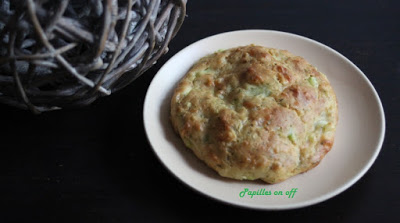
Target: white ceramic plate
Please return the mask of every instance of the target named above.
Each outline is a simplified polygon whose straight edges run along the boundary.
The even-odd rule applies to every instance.
[[[244,207],[269,210],[298,208],[318,203],[334,196],[348,188],[361,178],[371,166],[379,153],[383,141],[385,129],[385,122],[383,109],[379,98],[375,90],[365,75],[351,61],[332,49],[322,44],[307,38],[292,34],[282,32],[262,30],[246,30],[224,33],[206,38],[192,44],[173,56],[159,71],[152,81],[146,96],[144,106],[144,126],[149,141],[160,161],[179,179],[193,189],[205,195],[227,203]],[[272,185],[266,184],[261,181],[237,181],[223,178],[196,158],[192,152],[184,146],[181,140],[174,132],[169,121],[170,101],[174,88],[192,65],[200,58],[221,49],[225,49],[248,44],[255,44],[275,48],[288,50],[296,55],[302,56],[327,76],[331,83],[337,95],[339,106],[339,121],[333,148],[316,168],[291,178],[281,183]],[[248,195],[253,191],[265,192],[271,191],[271,195]],[[298,189],[293,197],[293,192],[286,195],[286,191],[292,191],[294,187]],[[240,194],[247,188],[249,192]]]

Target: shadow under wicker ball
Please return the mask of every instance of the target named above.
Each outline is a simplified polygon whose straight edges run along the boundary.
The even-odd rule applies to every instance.
[[[0,101],[4,103],[38,113],[62,108],[88,105],[101,96],[110,94],[124,87],[133,81],[156,62],[159,57],[167,51],[168,44],[178,31],[184,19],[186,12],[186,0],[53,0],[0,0]]]

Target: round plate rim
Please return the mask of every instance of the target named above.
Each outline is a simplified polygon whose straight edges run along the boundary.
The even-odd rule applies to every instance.
[[[227,204],[245,208],[263,210],[285,210],[305,207],[325,201],[343,192],[360,180],[371,167],[378,156],[383,144],[386,128],[385,115],[381,100],[375,88],[365,74],[350,60],[335,50],[328,46],[307,37],[287,32],[273,30],[253,29],[246,29],[244,30],[240,30],[225,32],[209,36],[199,40],[187,46],[171,57],[159,70],[153,78],[147,90],[143,107],[143,123],[147,139],[155,155],[165,168],[176,178],[194,191],[213,199]],[[380,133],[378,142],[374,152],[361,171],[345,184],[330,193],[325,194],[314,199],[297,203],[272,206],[262,206],[249,203],[243,203],[227,201],[211,195],[193,186],[173,172],[163,160],[162,156],[156,151],[150,138],[148,126],[146,122],[147,118],[147,112],[149,101],[149,92],[154,84],[157,80],[157,75],[162,72],[163,68],[167,66],[173,60],[203,41],[209,41],[210,39],[226,35],[242,34],[243,33],[262,33],[266,35],[276,34],[293,37],[306,41],[319,46],[333,53],[357,70],[358,74],[365,80],[373,94],[378,104],[378,108],[380,116]]]

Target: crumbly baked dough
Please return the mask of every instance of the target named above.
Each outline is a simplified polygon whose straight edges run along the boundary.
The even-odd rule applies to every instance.
[[[192,67],[176,88],[171,101],[171,118],[174,128],[182,139],[185,145],[193,151],[195,155],[216,171],[222,176],[241,180],[245,179],[250,180],[261,179],[268,183],[276,183],[315,167],[332,148],[338,117],[337,100],[334,92],[325,75],[320,72],[303,58],[292,54],[287,51],[251,45],[216,52],[201,59]]]

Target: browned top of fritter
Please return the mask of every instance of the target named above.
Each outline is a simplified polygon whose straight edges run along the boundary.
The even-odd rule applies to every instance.
[[[301,57],[293,55],[287,51],[251,45],[217,52],[200,59],[189,71],[177,87],[171,101],[171,118],[173,126],[184,142],[197,156],[222,176],[238,179],[261,179],[269,183],[279,182],[299,173],[306,171],[318,164],[332,147],[337,120],[337,104],[335,95],[326,77]]]

